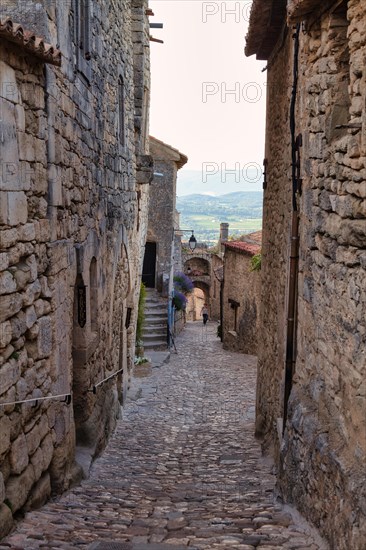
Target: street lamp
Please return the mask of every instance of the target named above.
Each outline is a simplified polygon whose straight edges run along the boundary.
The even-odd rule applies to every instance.
[[[194,230],[188,230],[174,229],[173,231],[178,233],[183,232],[191,232],[192,234],[188,242],[190,250],[193,252],[196,248],[197,244],[197,241],[194,235]]]
[[[194,233],[192,229],[192,234],[189,240],[189,246],[192,252],[194,251],[197,245],[197,241],[195,237],[194,238]]]

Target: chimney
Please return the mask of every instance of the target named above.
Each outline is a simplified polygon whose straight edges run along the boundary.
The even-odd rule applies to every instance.
[[[228,241],[229,231],[229,224],[227,223],[221,223],[220,226],[220,241],[221,243],[226,242]]]
[[[228,241],[229,231],[229,224],[227,223],[221,223],[220,226],[220,231],[219,248],[219,252],[221,252],[221,254],[224,254],[224,248],[223,243]]]

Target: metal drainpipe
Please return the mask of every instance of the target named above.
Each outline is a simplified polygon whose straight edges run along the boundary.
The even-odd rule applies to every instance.
[[[221,330],[220,341],[223,342],[223,304],[224,284],[224,280],[223,280],[221,281],[220,282],[220,322]]]
[[[296,195],[300,188],[301,182],[300,175],[299,149],[301,146],[301,136],[296,137],[296,104],[298,84],[299,36],[300,38],[300,26],[298,23],[294,37],[294,51],[293,82],[290,111],[290,123],[292,150],[292,216],[291,239],[290,264],[288,295],[287,328],[286,351],[285,378],[284,404],[283,417],[283,432],[284,432],[288,415],[288,402],[293,383],[293,377],[295,369],[296,355],[296,335],[297,321],[296,317],[297,295],[298,262],[299,258],[299,215]]]

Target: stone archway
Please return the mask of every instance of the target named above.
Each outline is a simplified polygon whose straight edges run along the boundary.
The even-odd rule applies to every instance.
[[[210,289],[208,284],[204,282],[198,281],[194,281],[194,289],[192,293],[188,296],[188,301],[186,311],[187,321],[196,321],[201,319],[201,310],[205,302],[209,306],[210,301],[209,299],[210,293]]]
[[[193,277],[210,276],[211,268],[210,263],[208,260],[201,257],[192,257],[185,261],[184,270],[186,274]]]

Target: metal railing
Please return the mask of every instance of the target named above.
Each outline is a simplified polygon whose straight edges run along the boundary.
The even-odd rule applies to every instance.
[[[31,398],[12,402],[0,403],[0,407],[10,406],[27,403],[35,402],[35,406],[37,406],[39,401],[43,401],[63,398],[63,402],[64,402],[68,405],[71,403],[72,397],[70,393],[68,394],[61,394],[52,396],[40,397]]]
[[[119,369],[119,370],[113,373],[94,385],[92,389],[88,390],[88,392],[90,392],[94,394],[96,394],[97,388],[99,387],[109,380],[116,376],[123,371],[123,369]]]

